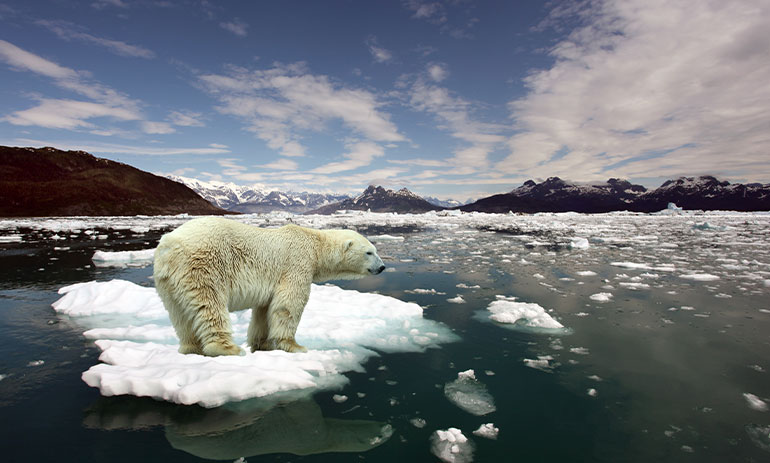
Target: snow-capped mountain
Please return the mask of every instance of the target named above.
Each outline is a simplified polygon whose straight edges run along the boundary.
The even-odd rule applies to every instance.
[[[185,177],[168,175],[168,178],[184,184],[195,191],[201,196],[213,204],[231,211],[246,213],[260,213],[280,210],[299,213],[348,199],[349,195],[337,194],[326,194],[302,192],[289,192],[267,191],[256,186],[245,186],[222,182],[213,181],[207,182]]]
[[[444,208],[430,203],[421,197],[404,188],[397,191],[386,189],[381,186],[376,186],[370,185],[364,192],[354,198],[350,198],[338,203],[319,208],[310,212],[318,214],[331,214],[337,211],[344,210],[369,210],[377,212],[420,213],[435,210],[440,210]]]
[[[606,182],[590,184],[580,184],[568,182],[556,177],[552,177],[540,183],[529,180],[509,193],[494,195],[459,208],[464,211],[501,212],[560,212],[571,211],[591,213],[605,212],[628,209],[630,204],[634,202],[637,197],[645,192],[646,188],[640,185],[634,185],[627,181],[613,178]]]
[[[663,209],[670,201],[685,209],[706,210],[761,211],[770,210],[770,184],[751,183],[747,184],[732,184],[726,181],[721,181],[712,176],[701,176],[697,177],[681,177],[677,179],[667,181],[658,188],[641,195],[635,203],[633,210],[646,212]]]
[[[624,210],[640,212],[655,212],[666,208],[670,202],[686,209],[751,211],[770,210],[770,184],[731,184],[725,181],[720,181],[711,176],[683,177],[665,182],[659,188],[649,191],[641,185],[635,185],[625,180],[611,179],[604,183],[584,184],[571,183],[554,176],[540,183],[530,180],[508,193],[490,196],[459,208],[464,211],[497,212],[568,212],[598,213]]]
[[[461,206],[468,203],[472,202],[472,199],[465,202],[461,202],[453,199],[442,200],[438,198],[434,197],[425,197],[424,199],[430,203],[434,205],[446,208],[451,208]]]

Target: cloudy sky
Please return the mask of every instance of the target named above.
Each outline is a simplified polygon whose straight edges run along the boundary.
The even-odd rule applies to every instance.
[[[360,1],[54,0],[0,1],[0,145],[43,146],[83,150],[153,172],[288,190],[356,193],[372,183],[445,198],[466,199],[510,190],[526,180],[556,176],[575,181],[596,181],[618,176],[653,188],[672,176],[711,174],[733,181],[770,181],[770,2],[764,0],[713,1],[709,0],[501,1],[448,0]]]

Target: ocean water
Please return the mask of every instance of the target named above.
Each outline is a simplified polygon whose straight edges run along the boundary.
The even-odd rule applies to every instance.
[[[442,215],[403,215],[356,213],[328,217],[275,214],[237,218],[263,227],[291,222],[319,228],[353,227],[371,238],[389,269],[379,276],[332,283],[346,289],[372,292],[421,305],[424,318],[453,332],[456,338],[418,352],[382,351],[366,359],[361,368],[344,372],[345,384],[261,397],[210,408],[128,395],[105,397],[81,380],[81,374],[99,363],[100,349],[85,337],[82,321],[55,312],[50,305],[61,297],[57,290],[75,283],[121,279],[152,288],[152,267],[147,262],[93,263],[93,253],[155,248],[159,237],[190,218],[163,217],[0,220],[0,441],[3,461],[396,461],[641,461],[770,461],[770,215],[725,213],[638,214]],[[494,301],[507,301],[515,309],[532,303],[564,328],[549,329],[491,320],[489,308]],[[473,433],[487,422],[499,430],[495,440]],[[459,433],[464,437],[444,446]],[[473,369],[475,380],[464,377]]]

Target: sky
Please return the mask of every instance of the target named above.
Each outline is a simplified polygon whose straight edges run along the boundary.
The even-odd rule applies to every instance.
[[[421,195],[464,200],[512,190],[528,179],[540,180],[553,176],[577,182],[598,182],[615,176],[655,188],[668,178],[709,174],[733,182],[770,182],[770,4],[767,0],[589,0],[544,2],[535,0],[359,1],[67,0],[0,1],[0,144],[82,150],[161,175],[171,174],[286,191],[358,193],[370,184],[409,189]]]

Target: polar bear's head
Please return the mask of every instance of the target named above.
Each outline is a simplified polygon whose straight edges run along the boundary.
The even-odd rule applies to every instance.
[[[370,274],[375,275],[380,273],[385,269],[385,265],[377,253],[376,248],[366,238],[354,231],[350,230],[337,230],[335,232],[337,241],[341,247],[341,252],[340,261],[337,269],[340,274],[339,278],[359,278]]]

